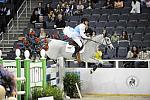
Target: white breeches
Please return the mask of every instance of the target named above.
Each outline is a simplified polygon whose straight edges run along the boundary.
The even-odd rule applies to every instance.
[[[79,37],[74,37],[76,38],[71,38],[81,47],[82,47],[82,43]]]

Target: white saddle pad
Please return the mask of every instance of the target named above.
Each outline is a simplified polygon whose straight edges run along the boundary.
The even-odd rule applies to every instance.
[[[70,46],[67,42],[66,47],[66,52],[74,53],[75,49],[75,46],[71,45]],[[84,46],[83,49],[79,52],[82,53],[84,52]]]

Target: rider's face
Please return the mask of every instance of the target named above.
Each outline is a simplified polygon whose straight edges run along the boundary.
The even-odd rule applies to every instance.
[[[88,21],[85,21],[84,23],[87,27],[88,25]]]

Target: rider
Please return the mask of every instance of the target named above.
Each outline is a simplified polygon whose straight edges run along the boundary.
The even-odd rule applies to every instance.
[[[83,45],[82,43],[82,39],[85,39],[83,38],[88,39],[90,38],[86,36],[85,31],[86,28],[89,22],[90,21],[86,18],[82,18],[81,21],[81,23],[74,28],[74,29],[70,27],[69,26],[64,28],[63,33],[68,36],[68,37],[73,39],[74,41],[74,43],[75,41],[77,45],[75,45],[75,51],[72,56],[72,57],[76,57],[76,53],[78,53]]]

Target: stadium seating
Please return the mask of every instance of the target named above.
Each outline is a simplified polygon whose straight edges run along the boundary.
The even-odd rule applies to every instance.
[[[107,56],[107,58],[115,58],[119,59],[122,58],[126,58],[127,53],[129,48],[130,47],[135,45],[139,47],[150,47],[150,9],[145,7],[141,8],[141,13],[139,14],[130,14],[131,6],[131,0],[127,0],[124,4],[125,5],[124,8],[118,9],[102,9],[101,7],[103,6],[104,2],[105,1],[99,0],[99,2],[98,3],[94,5],[94,9],[84,9],[83,11],[83,15],[75,16],[65,16],[66,24],[68,26],[75,27],[80,22],[81,18],[86,17],[89,19],[89,27],[93,29],[98,34],[102,33],[102,32],[104,28],[107,30],[108,34],[110,37],[115,30],[117,33],[117,35],[122,35],[120,34],[124,31],[127,31],[129,37],[129,41],[124,41],[114,42],[113,44],[115,48],[114,50],[104,50],[104,54],[108,55]],[[47,33],[51,34],[53,30],[54,23],[48,21],[48,17],[46,16],[44,16],[44,20],[46,21],[47,25]],[[56,8],[57,3],[58,5],[58,0],[52,0],[51,6],[54,8]],[[48,0],[44,0],[45,2]]]

